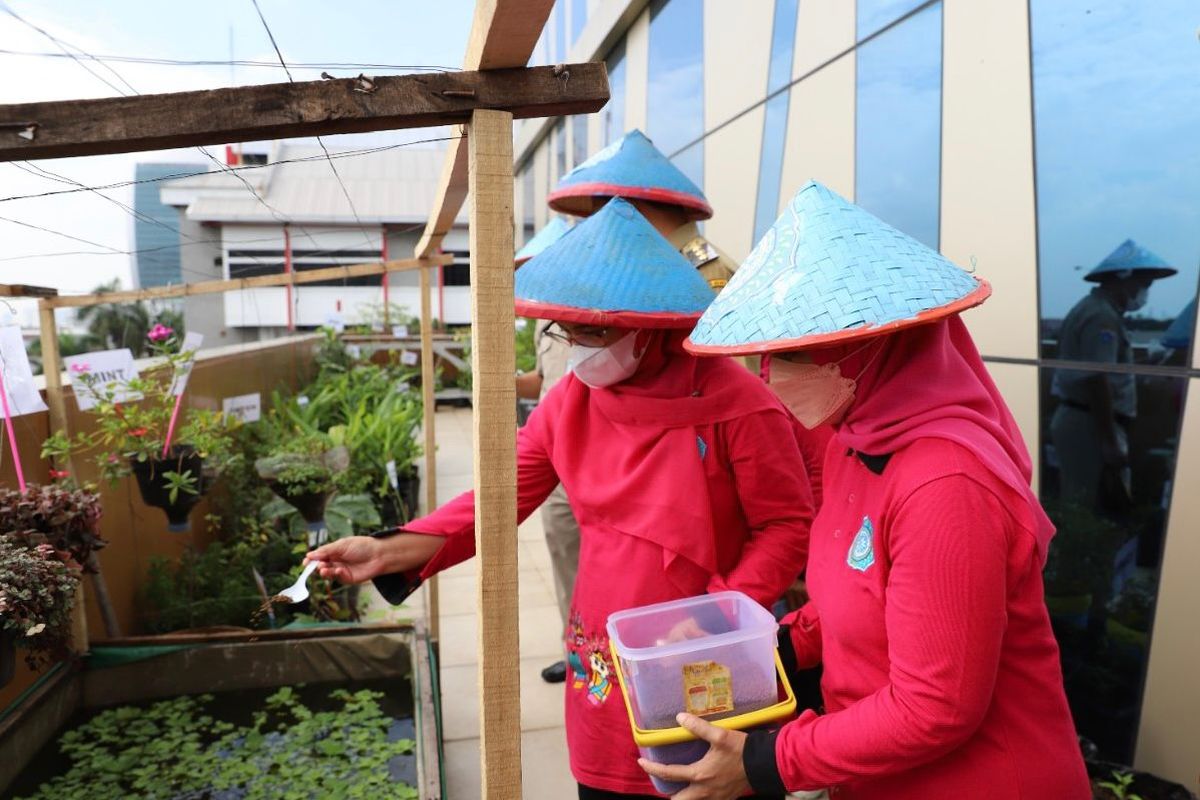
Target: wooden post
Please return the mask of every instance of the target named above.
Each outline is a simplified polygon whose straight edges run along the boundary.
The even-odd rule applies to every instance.
[[[419,270],[421,302],[420,322],[425,472],[426,514],[431,513],[437,506],[437,473],[435,419],[436,406],[435,393],[436,376],[432,343],[431,267]],[[427,583],[427,611],[431,639],[436,642],[440,640],[440,608],[437,576],[433,575]]]
[[[518,800],[522,797],[519,658],[517,530],[515,436],[516,427],[513,248],[513,204],[512,113],[482,109],[474,111],[468,131],[470,211],[469,225],[472,335],[475,525],[478,566],[479,667],[482,799],[487,800]]]
[[[39,304],[40,338],[50,426],[50,433],[60,432],[70,436],[62,384],[62,366],[58,343],[55,310],[49,299],[40,299]],[[111,602],[97,556],[93,553],[87,566],[93,570],[91,578],[93,592],[109,638],[121,636],[120,626]],[[76,599],[72,622],[72,638],[78,652],[87,652],[89,639],[86,614],[85,597],[81,584]],[[69,461],[67,470],[76,478],[75,465]]]

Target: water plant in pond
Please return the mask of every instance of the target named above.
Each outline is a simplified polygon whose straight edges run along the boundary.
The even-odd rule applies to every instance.
[[[107,710],[59,738],[60,753],[71,763],[66,771],[44,783],[25,800],[120,800],[130,797],[182,800],[305,800],[323,798],[394,798],[416,800],[417,789],[394,780],[390,763],[413,752],[414,741],[390,735],[394,720],[383,711],[378,692],[335,690],[328,695],[335,708],[324,710],[310,708],[292,687],[283,687],[271,695],[246,725],[217,719],[211,710],[213,695],[185,696],[159,702],[145,708],[123,707]]]

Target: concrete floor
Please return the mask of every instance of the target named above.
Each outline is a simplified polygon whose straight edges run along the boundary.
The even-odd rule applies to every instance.
[[[554,596],[550,562],[539,517],[536,513],[519,528],[521,711],[523,767],[523,797],[527,800],[556,800],[576,797],[576,787],[569,771],[563,723],[563,686],[543,683],[539,670],[562,656],[562,623]],[[440,576],[441,678],[447,800],[476,800],[480,795],[476,629],[476,567],[473,559],[448,570]],[[437,412],[438,470],[438,499],[441,504],[472,487],[472,419],[470,409],[444,409]],[[424,596],[417,596],[400,609],[390,609],[379,599],[373,601],[369,619],[386,619],[424,614]]]

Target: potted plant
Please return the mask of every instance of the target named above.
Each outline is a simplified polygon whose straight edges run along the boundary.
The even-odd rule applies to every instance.
[[[298,511],[308,525],[310,548],[322,543],[324,539],[326,505],[335,488],[335,477],[349,466],[349,453],[345,447],[332,445],[328,436],[311,432],[292,437],[271,454],[255,461],[255,468],[269,488]]]
[[[12,680],[15,646],[26,650],[25,659],[30,668],[37,669],[49,663],[62,660],[69,655],[70,631],[70,614],[79,580],[79,570],[59,558],[53,546],[47,543],[31,545],[13,536],[0,536],[0,686]]]
[[[1047,607],[1053,620],[1059,624],[1081,629],[1087,626],[1090,615],[1099,597],[1101,610],[1111,581],[1112,555],[1122,532],[1111,522],[1075,504],[1061,503],[1047,509],[1058,530],[1051,543],[1043,575]]]
[[[1155,601],[1156,585],[1152,572],[1145,570],[1140,570],[1124,582],[1119,593],[1109,605],[1109,614],[1106,620],[1106,627],[1110,642],[1124,649],[1133,650],[1143,650],[1147,645]]]
[[[57,486],[29,485],[24,493],[8,488],[0,488],[0,534],[13,535],[22,538],[31,545],[48,544],[84,572],[94,572],[93,553],[107,544],[98,531],[101,512],[99,496],[91,491]]]
[[[211,485],[213,479],[236,457],[231,438],[239,421],[214,411],[182,408],[177,391],[191,369],[195,352],[182,350],[180,341],[172,329],[158,324],[149,332],[150,348],[159,360],[136,377],[116,384],[102,384],[83,363],[72,365],[79,391],[91,392],[96,402],[93,411],[96,421],[95,431],[79,433],[73,441],[59,432],[46,440],[42,450],[43,457],[62,458],[74,453],[93,455],[102,476],[113,483],[131,474],[136,478],[142,498],[147,505],[163,509],[169,520],[168,530],[177,532],[189,530],[188,514]],[[123,401],[133,395],[141,400]]]

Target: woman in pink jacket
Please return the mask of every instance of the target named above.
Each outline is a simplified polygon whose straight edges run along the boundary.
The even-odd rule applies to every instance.
[[[650,795],[653,787],[641,768],[610,659],[605,623],[610,613],[632,607],[734,588],[769,607],[803,568],[812,513],[809,487],[794,420],[762,381],[730,359],[698,359],[683,351],[683,339],[713,297],[705,280],[629,203],[616,198],[519,269],[515,280],[519,314],[553,320],[572,343],[572,371],[549,391],[517,436],[519,518],[532,513],[561,481],[582,531],[579,567],[564,644],[569,667],[565,699],[567,737],[571,766],[582,799]],[[345,538],[308,555],[323,562],[322,574],[346,581],[372,579],[391,602],[400,602],[422,579],[474,555],[474,497],[469,492],[384,538]]]
[[[823,665],[821,713],[811,710],[775,731],[725,732],[691,716],[680,721],[714,744],[706,758],[690,767],[642,766],[653,775],[691,784],[679,800],[725,800],[746,791],[811,790],[829,786],[834,797],[861,800],[1084,800],[1092,795],[1062,686],[1059,655],[1044,603],[1041,574],[1053,528],[1029,487],[1031,463],[1019,432],[957,313],[987,299],[989,286],[818,184],[810,183],[797,196],[698,324],[686,346],[701,354],[772,353],[771,386],[806,427],[831,422],[836,430],[823,462],[824,502],[813,525],[807,578],[811,602],[787,620],[781,646],[795,667]]]

